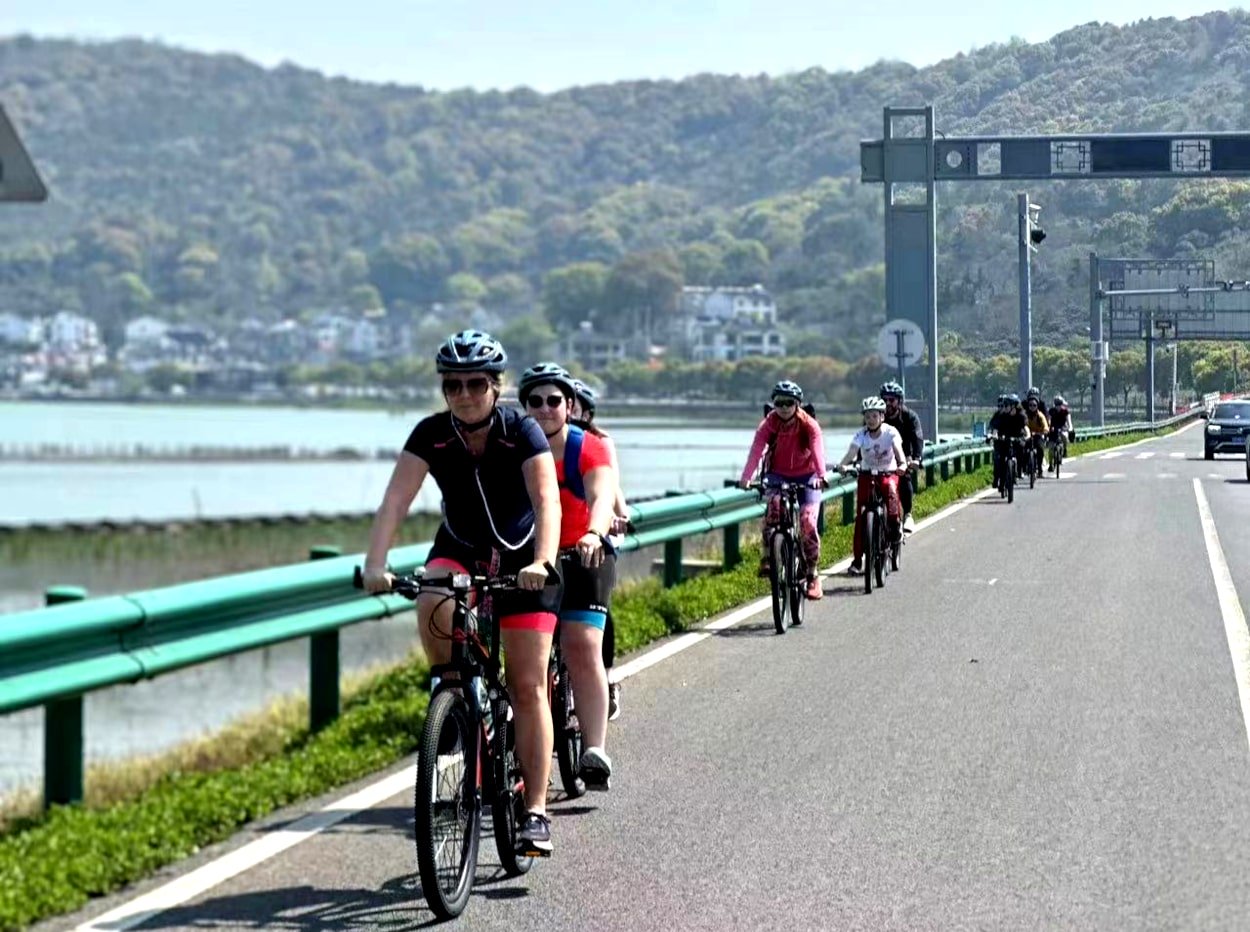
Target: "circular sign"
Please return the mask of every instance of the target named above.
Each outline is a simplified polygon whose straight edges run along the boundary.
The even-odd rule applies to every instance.
[[[924,334],[920,327],[912,321],[899,318],[887,322],[878,333],[877,342],[878,353],[884,365],[895,369],[900,363],[904,366],[916,365],[921,360],[926,344]]]

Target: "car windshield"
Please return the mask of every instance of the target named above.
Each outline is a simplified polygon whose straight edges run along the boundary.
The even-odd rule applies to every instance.
[[[1216,407],[1211,417],[1218,420],[1250,419],[1250,403],[1241,403],[1239,404],[1221,404]]]

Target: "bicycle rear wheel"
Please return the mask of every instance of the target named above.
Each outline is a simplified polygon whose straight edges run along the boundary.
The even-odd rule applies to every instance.
[[[1039,475],[1040,469],[1037,456],[1035,450],[1030,454],[1029,471],[1029,486],[1032,490]]]
[[[1062,447],[1057,447],[1055,451],[1054,459],[1055,475],[1056,480],[1060,477],[1061,468],[1063,460],[1063,452]]]
[[[888,522],[879,511],[875,516],[875,522],[877,539],[874,544],[874,564],[873,568],[876,578],[877,589],[883,588],[885,584],[885,579],[888,574],[888,557],[887,553],[889,546],[886,538]]]
[[[475,725],[463,696],[453,688],[437,693],[430,704],[421,740],[417,767],[415,801],[416,849],[422,891],[432,912],[441,919],[455,918],[463,911],[470,897],[476,870],[481,812],[476,783],[477,770]]]
[[[1015,470],[1014,465],[1010,465],[1007,471],[1006,484],[1006,497],[1009,504],[1014,503]]]
[[[866,594],[871,594],[873,587],[876,539],[876,517],[874,512],[866,509],[862,516],[863,526],[862,538],[864,547],[863,558],[864,586]]]
[[[779,531],[773,533],[770,539],[770,553],[771,567],[770,578],[773,616],[776,633],[785,634],[789,624],[789,593],[790,577],[792,572],[791,557],[792,547],[788,535]]]
[[[562,662],[557,666],[555,686],[552,698],[553,728],[557,761],[563,787],[569,799],[580,798],[586,791],[585,785],[579,776],[580,760],[583,749],[582,736],[576,714],[568,670]]]
[[[492,828],[501,865],[508,876],[516,876],[528,873],[534,858],[517,853],[517,831],[526,813],[523,781],[515,749],[515,733],[507,719],[507,704],[500,703],[495,714],[496,730],[494,766],[495,777],[491,800]]]
[[[794,626],[802,626],[806,600],[807,567],[802,552],[801,542],[791,539],[790,544],[791,555],[788,593],[789,591],[791,623]]]

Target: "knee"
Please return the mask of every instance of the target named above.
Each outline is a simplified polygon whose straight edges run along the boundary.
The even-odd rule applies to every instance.
[[[579,632],[584,636],[568,639],[563,646],[565,659],[571,668],[582,670],[598,667],[602,665],[602,643],[591,636],[591,631]]]
[[[512,706],[520,713],[538,710],[545,699],[547,684],[543,681],[525,677],[519,677],[510,673],[508,685],[508,693]]]

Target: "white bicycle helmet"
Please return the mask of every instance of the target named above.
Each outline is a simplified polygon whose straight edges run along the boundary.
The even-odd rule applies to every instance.
[[[874,411],[884,414],[886,410],[886,402],[880,397],[875,395],[864,398],[861,405],[863,414]]]

